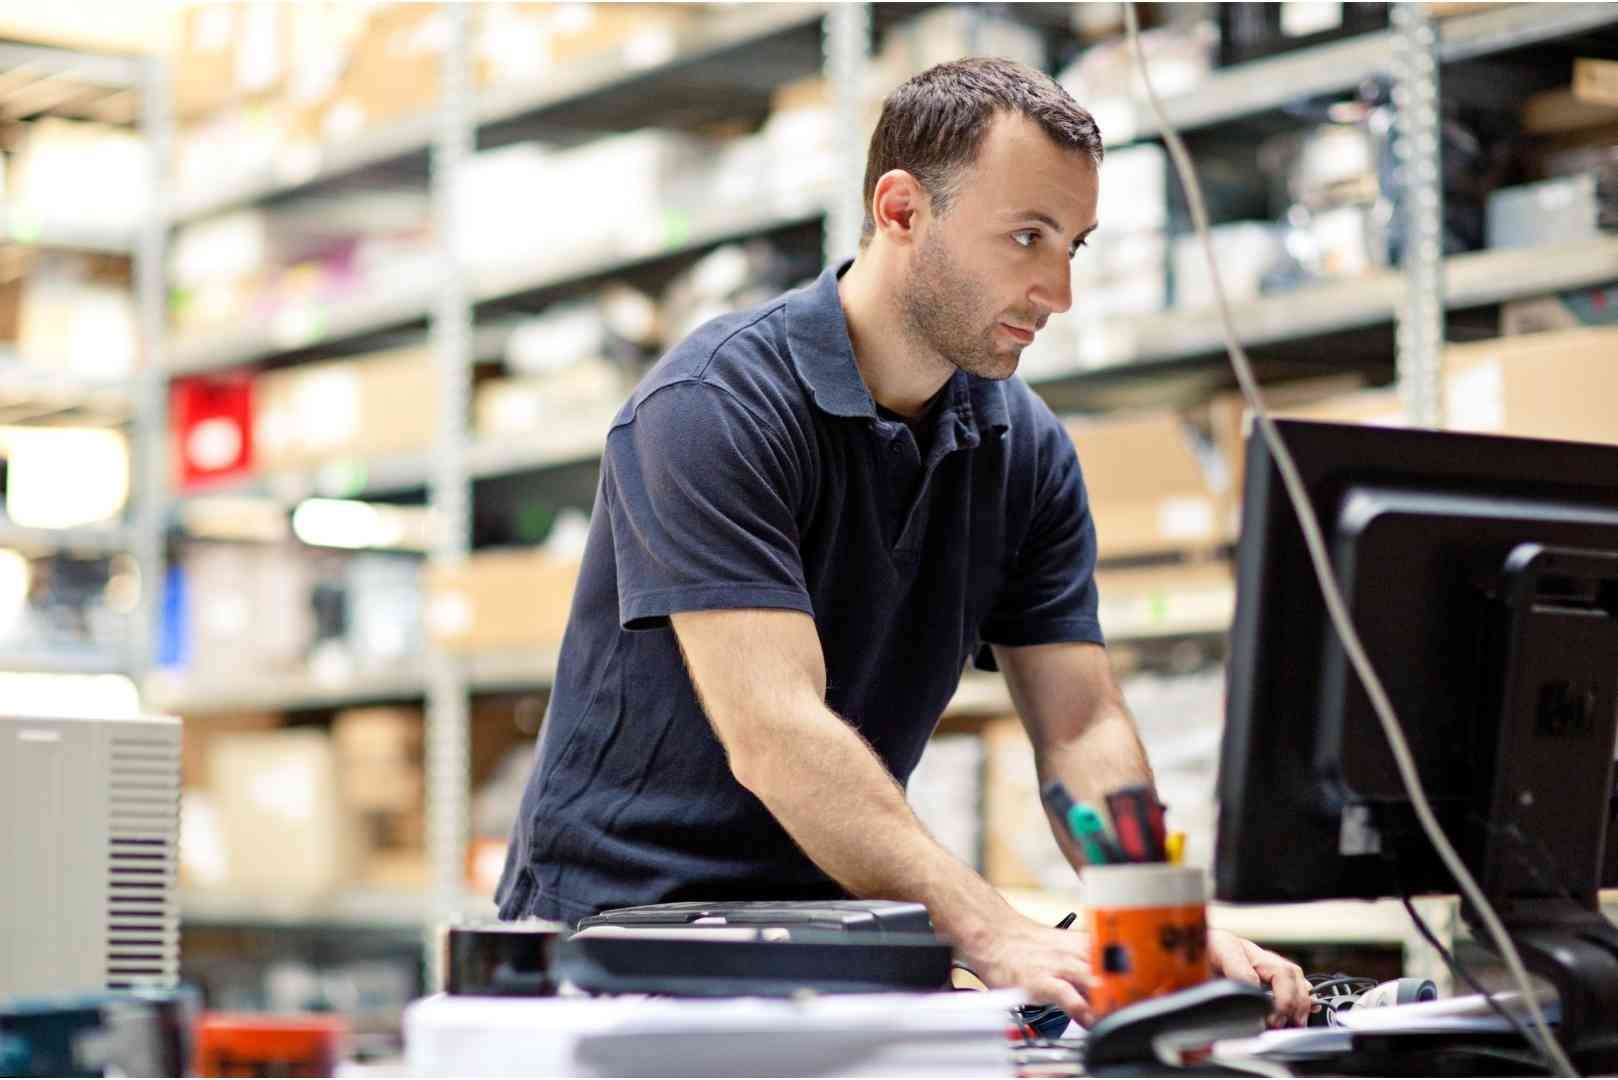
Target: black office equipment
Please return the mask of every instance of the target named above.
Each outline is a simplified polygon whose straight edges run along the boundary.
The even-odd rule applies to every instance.
[[[798,930],[788,938],[772,936],[772,930],[733,928],[723,932],[742,937],[717,937],[675,929],[626,930],[616,927],[585,931],[559,944],[554,969],[556,975],[581,989],[599,993],[651,993],[685,997],[788,996],[807,990],[823,993],[925,992],[948,989],[953,949],[948,943],[929,934],[849,934],[836,931]]]
[[[1210,1044],[1217,1039],[1261,1035],[1271,1006],[1268,994],[1258,987],[1224,978],[1128,1005],[1097,1021],[1088,1034],[1085,1045],[1085,1069],[1091,1074],[1105,1074],[1107,1066],[1151,1066],[1151,1075],[1160,1073],[1164,1065],[1178,1066],[1181,1062],[1161,1060],[1156,1045],[1184,1040],[1191,1046]]]
[[[534,920],[512,922],[483,922],[449,926],[445,932],[443,967],[446,993],[458,996],[552,996],[558,987],[551,969],[557,943],[567,933],[563,926]]]
[[[1561,992],[1563,1041],[1578,1063],[1611,1065],[1618,1054],[1618,929],[1598,913],[1597,887],[1618,882],[1613,765],[1618,707],[1618,447],[1459,434],[1280,421],[1277,425],[1296,461],[1364,647],[1389,692],[1435,813],[1531,967]],[[1378,897],[1457,890],[1415,819],[1385,735],[1327,617],[1298,523],[1268,447],[1256,433],[1249,440],[1225,735],[1220,770],[1215,894],[1228,902]]]
[[[681,902],[612,909],[579,921],[579,930],[597,926],[646,927],[719,926],[766,927],[868,934],[931,934],[932,926],[926,907],[919,903],[884,900],[848,900],[840,901],[795,901]]]

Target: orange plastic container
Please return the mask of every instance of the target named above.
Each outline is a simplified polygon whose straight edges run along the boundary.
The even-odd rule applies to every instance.
[[[284,1016],[274,1015],[210,1013],[198,1022],[195,1045],[196,1075],[207,1077],[328,1077],[334,1075],[345,1051],[349,1030],[346,1021],[339,1016],[317,1015]]]

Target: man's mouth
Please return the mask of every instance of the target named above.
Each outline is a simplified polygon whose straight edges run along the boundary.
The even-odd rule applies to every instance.
[[[1035,339],[1035,330],[1021,327],[1009,323],[1001,322],[1000,326],[1015,340],[1025,345],[1030,343]]]

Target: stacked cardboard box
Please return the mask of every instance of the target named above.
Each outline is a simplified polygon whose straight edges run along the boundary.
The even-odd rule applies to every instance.
[[[417,888],[425,881],[425,785],[423,751],[424,719],[420,709],[413,707],[375,707],[343,710],[333,720],[333,738],[337,755],[340,788],[347,803],[362,822],[363,875],[370,884]]]
[[[1608,404],[1618,397],[1618,328],[1589,327],[1495,339],[1450,347],[1445,351],[1444,402],[1446,428],[1457,431],[1602,443],[1618,443],[1618,422]],[[1394,389],[1343,391],[1341,381],[1333,381],[1313,396],[1297,391],[1269,403],[1273,415],[1330,422],[1394,426],[1408,425],[1405,406]],[[1216,404],[1218,441],[1239,482],[1249,419],[1244,401],[1234,394]]]
[[[436,382],[430,348],[418,347],[275,370],[259,376],[254,387],[255,426],[253,443],[258,469],[267,472],[307,469],[338,460],[425,451],[434,439]]]
[[[426,623],[428,636],[438,646],[455,653],[558,650],[570,610],[580,565],[576,558],[555,556],[541,549],[530,550],[512,549],[476,553],[457,566],[429,564],[425,569]]]
[[[1235,533],[1228,486],[1214,456],[1199,450],[1196,434],[1176,412],[1157,411],[1069,421],[1067,427],[1078,453],[1098,534],[1099,554],[1103,560],[1148,554],[1213,548],[1229,541]]]
[[[210,747],[209,763],[228,863],[225,888],[283,898],[316,897],[355,883],[361,849],[359,821],[342,792],[338,753],[330,736],[314,728],[221,735]]]

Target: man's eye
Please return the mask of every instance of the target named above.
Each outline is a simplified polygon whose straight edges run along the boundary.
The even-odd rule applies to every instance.
[[[1038,236],[1038,230],[1023,230],[1011,234],[1013,241],[1022,247],[1028,248],[1033,246]]]

